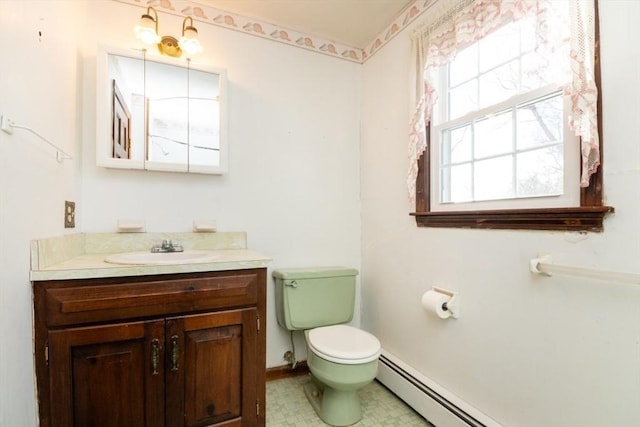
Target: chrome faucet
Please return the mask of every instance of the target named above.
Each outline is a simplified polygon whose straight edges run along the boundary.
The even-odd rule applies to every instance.
[[[174,245],[172,241],[170,240],[163,240],[161,245],[152,246],[151,251],[153,253],[178,252],[183,252],[184,250],[183,246],[181,245]]]

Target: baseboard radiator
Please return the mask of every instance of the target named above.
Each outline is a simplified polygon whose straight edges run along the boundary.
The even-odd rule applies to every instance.
[[[426,419],[437,427],[504,427],[448,391],[411,368],[393,355],[383,350],[379,360],[379,366],[377,380],[390,390]]]

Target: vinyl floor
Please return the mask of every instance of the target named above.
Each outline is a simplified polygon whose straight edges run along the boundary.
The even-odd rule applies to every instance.
[[[275,380],[267,382],[266,389],[266,427],[322,427],[326,425],[317,415],[304,394],[303,385],[309,379],[307,375],[298,376]],[[414,427],[421,426],[434,427],[432,425],[377,381],[374,381],[362,389],[359,394],[362,404],[363,418],[353,426],[362,427],[366,426],[375,427]]]

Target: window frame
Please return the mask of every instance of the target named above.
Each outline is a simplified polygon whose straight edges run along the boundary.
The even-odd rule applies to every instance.
[[[434,196],[430,206],[433,211],[471,210],[518,209],[545,207],[562,207],[577,203],[579,199],[579,172],[580,159],[579,154],[579,139],[567,124],[562,128],[563,138],[560,142],[556,141],[552,143],[561,147],[563,158],[566,164],[562,179],[563,192],[546,194],[518,195],[516,178],[512,174],[513,197],[493,198],[481,198],[456,202],[448,201],[440,201]],[[434,135],[439,135],[452,129],[469,128],[497,116],[508,114],[513,126],[515,112],[525,105],[541,102],[558,97],[565,107],[564,120],[568,120],[566,109],[568,105],[567,97],[562,95],[560,86],[553,84],[549,84],[538,89],[516,96],[497,104],[433,126],[431,130]],[[440,189],[445,186],[442,174],[443,166],[449,166],[441,157],[443,153],[442,140],[432,146],[431,167],[439,170],[431,178],[431,195],[437,194],[442,198]],[[522,148],[512,141],[510,148],[484,157],[470,153],[469,158],[459,163],[473,165],[490,158],[498,158],[513,157],[520,153],[540,150],[543,146],[529,146]],[[476,178],[469,176],[473,184],[477,183]],[[517,162],[513,160],[512,167],[517,168]]]
[[[430,191],[431,175],[430,124],[426,128],[427,146],[424,152],[418,160],[418,173],[416,181],[416,210],[409,215],[415,216],[417,227],[531,230],[581,231],[602,232],[605,214],[614,213],[614,207],[603,205],[603,166],[602,109],[601,82],[600,47],[598,1],[595,1],[595,52],[594,71],[596,86],[598,91],[597,106],[597,116],[600,145],[600,164],[597,170],[591,177],[588,187],[580,188],[580,205],[572,207],[457,211],[431,211]]]

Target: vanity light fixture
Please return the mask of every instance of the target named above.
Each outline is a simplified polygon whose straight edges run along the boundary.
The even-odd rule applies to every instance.
[[[188,55],[198,54],[202,52],[203,48],[198,38],[198,33],[197,29],[193,25],[193,21],[192,17],[188,16],[183,20],[182,31],[182,36],[179,41],[179,45],[184,52]],[[187,20],[189,21],[189,25],[187,25]]]
[[[134,29],[137,38],[144,43],[149,45],[156,44],[160,53],[166,55],[174,57],[181,57],[183,52],[190,56],[200,53],[203,49],[198,38],[198,34],[197,30],[193,25],[193,19],[189,16],[184,18],[182,26],[182,35],[179,41],[174,36],[158,36],[158,14],[154,7],[149,6],[146,13],[141,16],[139,24]]]

